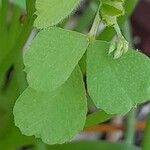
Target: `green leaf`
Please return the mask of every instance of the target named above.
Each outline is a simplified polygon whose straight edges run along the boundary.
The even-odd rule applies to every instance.
[[[111,114],[127,113],[130,109],[140,103],[144,102],[150,98],[150,61],[148,57],[141,53],[135,51],[131,49],[124,55],[120,59],[114,60],[112,54],[110,57],[107,52],[110,45],[106,42],[100,41],[96,41],[89,46],[87,54],[87,80],[88,90],[89,94],[97,107],[103,109],[106,113]]]
[[[102,18],[102,19],[107,26],[110,26],[116,24],[117,20],[118,17],[124,15],[124,10],[123,3],[124,5],[124,0],[101,0],[101,5],[100,14]]]
[[[81,142],[76,142],[68,144],[58,145],[50,146],[48,150],[93,150],[91,149],[96,150],[108,150],[112,149],[117,150],[140,150],[139,148],[134,146],[123,143],[116,144],[108,142],[100,141],[83,141]]]
[[[82,74],[78,66],[73,72],[69,79],[60,87],[56,90],[52,92],[47,93],[37,92],[29,87],[25,90],[23,94],[21,95],[16,103],[14,108],[15,124],[19,127],[23,134],[30,136],[30,135],[34,135],[38,138],[41,138],[45,143],[50,144],[56,144],[56,143],[60,144],[70,140],[81,130],[83,129],[85,122],[86,118],[87,108],[86,95],[82,78]]]
[[[21,8],[24,9],[26,8],[26,0],[13,0],[13,2]]]
[[[27,73],[27,79],[30,86],[34,89],[41,91],[51,91],[62,85],[69,77],[71,73],[74,69],[85,52],[89,43],[87,37],[79,33],[58,28],[53,27],[47,30],[41,31],[33,41],[30,47],[24,57],[25,70]]]
[[[81,0],[61,0],[61,3],[60,0],[36,0],[36,10],[37,19],[35,21],[35,26],[38,28],[45,28],[56,25],[57,24],[65,18],[76,8],[80,1]]]

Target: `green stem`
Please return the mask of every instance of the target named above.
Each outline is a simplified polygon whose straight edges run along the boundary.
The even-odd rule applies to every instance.
[[[133,109],[128,113],[127,120],[126,129],[125,138],[125,142],[129,144],[133,144],[134,142],[135,125],[135,115],[136,111],[137,110]],[[125,37],[128,41],[130,46],[133,47],[133,42],[131,34],[130,22],[131,21],[127,20],[124,25],[123,28],[123,33]]]
[[[126,130],[125,137],[125,142],[129,144],[133,144],[134,143],[134,139],[135,125],[135,110],[134,109],[132,110],[128,113],[127,120],[126,128],[127,126]]]
[[[124,37],[128,40],[130,47],[132,47],[133,49],[134,46],[132,37],[131,32],[132,34],[130,22],[128,19],[124,24],[122,28],[123,28],[123,33]]]
[[[95,14],[97,10],[97,6],[98,6],[96,2],[95,1],[91,1],[89,5],[84,12],[84,14],[80,17],[78,22],[75,28],[73,29],[78,32],[83,32],[89,25],[89,23],[90,25],[92,21],[95,16]]]
[[[100,4],[97,10],[96,16],[95,16],[93,24],[90,31],[88,35],[90,40],[92,41],[95,40],[97,33],[98,28],[101,20],[99,13],[100,8]]]
[[[142,146],[142,150],[149,150],[150,148],[150,112],[147,117],[147,122],[146,127],[144,132],[144,136]]]
[[[120,28],[117,22],[114,26],[114,28],[117,34],[117,36],[121,37],[122,35]]]

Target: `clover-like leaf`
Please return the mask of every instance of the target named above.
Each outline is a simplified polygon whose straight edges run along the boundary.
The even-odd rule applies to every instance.
[[[38,28],[46,28],[57,24],[69,15],[78,5],[80,1],[80,0],[49,0],[36,0],[36,10],[37,19],[35,21],[35,26]]]
[[[102,18],[102,19],[107,26],[110,26],[116,24],[117,20],[118,17],[123,15],[124,14],[124,10],[123,3],[124,5],[124,0],[100,0],[101,3],[100,14]]]
[[[88,49],[87,54],[87,82],[88,90],[89,94],[97,107],[103,109],[107,113],[112,114],[127,113],[131,108],[136,106],[136,105],[144,102],[150,98],[150,61],[148,57],[141,53],[131,49],[124,55],[118,59],[113,60],[113,55],[108,55],[109,44],[105,42],[101,41],[97,41],[91,44]]]
[[[79,131],[83,129],[85,123],[87,110],[86,94],[82,77],[82,74],[78,66],[73,72],[69,79],[60,87],[55,90],[56,91],[45,93],[47,92],[38,92],[28,87],[18,99],[16,103],[14,108],[15,124],[19,127],[23,134],[30,136],[34,134],[37,138],[41,138],[45,143],[50,144],[56,144],[56,143],[60,144],[68,141],[72,139]]]
[[[47,30],[41,31],[32,42],[31,46],[30,47],[27,51],[24,57],[25,70],[27,73],[27,79],[29,84],[31,88],[41,91],[51,91],[62,85],[69,77],[72,72],[80,59],[81,59],[86,50],[89,43],[88,38],[85,36],[79,33],[58,28],[54,27]]]

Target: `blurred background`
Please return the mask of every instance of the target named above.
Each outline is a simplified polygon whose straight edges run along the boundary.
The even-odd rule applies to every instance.
[[[27,7],[33,7],[30,12],[26,12],[26,4],[25,0],[16,0],[12,1],[4,0],[0,0],[0,150],[44,150],[48,149],[57,150],[67,150],[71,149],[80,150],[108,150],[113,148],[116,150],[135,150],[137,149],[150,150],[150,148],[144,148],[143,143],[150,143],[150,132],[147,134],[149,130],[148,123],[150,125],[147,120],[150,110],[150,103],[148,102],[131,111],[130,113],[125,116],[112,116],[105,122],[98,124],[99,120],[95,122],[95,126],[87,128],[73,139],[73,143],[60,146],[48,146],[33,137],[26,137],[21,134],[17,127],[14,126],[13,115],[12,113],[14,104],[17,98],[27,86],[24,72],[22,71],[24,67],[23,65],[22,56],[24,50],[30,43],[38,31],[33,28],[33,19],[27,14],[32,14],[35,10],[33,5]],[[150,55],[150,0],[126,0],[126,12],[125,16],[119,18],[119,23],[124,35],[129,42],[131,47],[138,49],[148,56]],[[96,13],[98,4],[98,0],[83,0],[81,4],[76,11],[58,26],[68,29],[73,30],[87,34],[89,31]],[[112,27],[105,28],[102,22],[99,27],[97,38],[102,40],[111,41],[115,33]],[[89,99],[89,115],[97,111]],[[85,74],[84,65],[85,65],[84,58],[79,62],[85,79],[86,78]],[[78,145],[78,141],[80,141]]]

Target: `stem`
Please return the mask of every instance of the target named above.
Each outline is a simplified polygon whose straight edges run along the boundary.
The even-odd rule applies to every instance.
[[[129,144],[133,144],[134,143],[134,139],[135,125],[135,110],[133,110],[135,109],[131,110],[128,114],[126,128],[127,126],[126,131],[125,138],[125,142]]]
[[[99,14],[100,6],[101,5],[99,5],[95,18],[92,26],[90,31],[88,35],[90,40],[92,41],[95,40],[97,33],[98,29],[101,19]]]
[[[148,117],[147,120],[146,129],[145,127],[144,137],[142,145],[142,150],[149,150],[150,148],[150,112],[147,117]]]
[[[78,22],[75,28],[73,29],[78,32],[83,32],[89,25],[90,23],[91,25],[91,22],[95,16],[95,14],[97,11],[97,6],[98,6],[96,2],[95,1],[91,1],[89,5],[86,9],[83,15],[80,17]]]
[[[123,33],[124,37],[128,40],[130,47],[134,48],[133,40],[131,34],[131,27],[130,22],[128,19],[124,24],[123,29]]]
[[[129,144],[133,144],[134,142],[135,125],[135,115],[136,111],[137,110],[133,109],[128,113],[127,120],[126,129],[125,138],[125,142]],[[123,33],[125,37],[128,41],[130,46],[133,47],[134,47],[133,45],[131,33],[130,23],[129,20],[127,20],[124,25],[123,28]]]
[[[117,22],[114,26],[114,28],[117,34],[117,36],[121,37],[122,35],[120,28]]]

